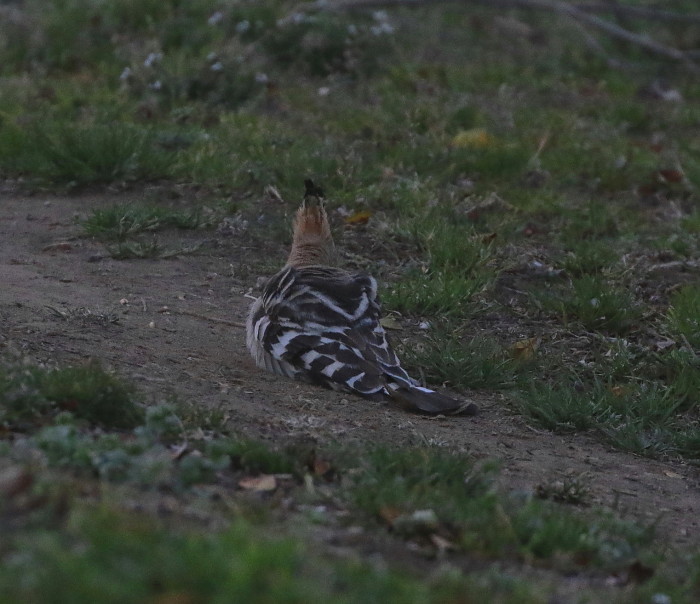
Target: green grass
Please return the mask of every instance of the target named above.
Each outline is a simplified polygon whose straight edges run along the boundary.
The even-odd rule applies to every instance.
[[[109,208],[93,210],[90,216],[83,221],[83,228],[86,233],[101,239],[122,241],[127,238],[142,232],[152,232],[171,227],[182,229],[197,229],[205,223],[200,211],[196,210],[179,211],[155,206],[150,207],[143,205],[126,204],[114,206]]]
[[[485,289],[495,275],[488,263],[492,252],[491,244],[465,224],[451,224],[435,212],[417,220],[405,220],[407,235],[427,257],[427,264],[418,269],[412,269],[399,280],[389,286],[383,295],[384,304],[389,309],[405,313],[433,316],[450,315],[467,316],[477,308],[473,298]]]
[[[598,565],[614,567],[636,557],[651,537],[651,531],[606,517],[587,518],[537,499],[500,496],[492,486],[493,468],[478,468],[466,457],[435,449],[416,448],[398,451],[380,448],[368,452],[354,474],[349,489],[351,500],[359,509],[390,524],[394,530],[408,538],[420,540],[437,533],[466,551],[493,556],[515,553],[519,556],[548,559],[554,556],[567,556],[571,560],[585,558]]]
[[[572,279],[570,285],[555,284],[551,287],[538,290],[533,292],[534,301],[544,310],[555,313],[563,324],[568,326],[571,321],[578,321],[585,329],[603,331],[622,335],[634,328],[641,317],[641,308],[626,289],[612,284],[608,280],[596,275],[584,275]]]
[[[193,530],[169,530],[145,517],[129,516],[105,509],[79,511],[71,515],[67,529],[61,535],[35,531],[12,541],[17,553],[7,555],[0,573],[0,588],[7,598],[17,601],[63,602],[88,600],[99,603],[154,600],[225,602],[231,601],[296,603],[323,602],[357,603],[390,601],[400,603],[436,603],[459,599],[464,594],[506,604],[545,602],[539,590],[496,571],[484,576],[463,577],[447,570],[428,579],[420,579],[404,573],[379,569],[367,562],[319,557],[298,539],[272,537],[263,530],[238,519],[226,530],[207,533]]]
[[[546,428],[561,432],[582,431],[593,431],[620,448],[644,455],[668,455],[681,454],[697,460],[700,451],[693,445],[700,434],[700,426],[692,416],[685,417],[681,414],[690,410],[687,399],[679,396],[676,390],[656,384],[636,383],[610,383],[596,382],[589,388],[579,382],[575,387],[565,382],[559,384],[534,386],[520,396],[520,409]]]
[[[671,300],[668,315],[668,325],[670,330],[675,334],[685,339],[696,350],[700,350],[700,287],[696,286],[685,286],[674,294]]]
[[[673,351],[660,359],[660,374],[673,391],[675,396],[682,400],[684,406],[691,410],[700,407],[700,358],[693,352],[684,348]]]
[[[566,255],[562,261],[562,265],[565,270],[574,277],[578,277],[584,275],[596,275],[613,266],[618,255],[614,249],[613,244],[611,240],[574,240],[567,243]]]
[[[419,370],[423,372],[427,382],[431,384],[440,384],[457,389],[488,389],[492,390],[512,388],[516,383],[519,372],[525,369],[525,363],[519,363],[495,341],[485,337],[468,338],[461,334],[466,330],[453,323],[432,326],[428,337],[417,345],[404,346],[401,352],[402,361],[409,369],[415,367],[414,374]]]
[[[22,127],[6,122],[0,126],[0,164],[8,173],[23,175],[45,182],[66,185],[80,185],[161,178],[169,175],[172,154],[157,145],[157,140],[153,132],[148,128],[125,123],[109,124],[75,124],[58,121],[39,121]]]
[[[51,422],[60,412],[68,412],[79,418],[104,427],[127,428],[135,426],[142,417],[142,411],[134,399],[133,389],[112,374],[104,371],[96,361],[86,365],[49,370],[42,369],[15,361],[4,363],[0,368],[0,424],[11,427],[23,427]]]
[[[157,258],[161,259],[170,258],[195,252],[200,248],[201,244],[171,248],[166,248],[155,238],[145,241],[121,241],[115,244],[105,246],[110,256],[118,260],[140,259]]]

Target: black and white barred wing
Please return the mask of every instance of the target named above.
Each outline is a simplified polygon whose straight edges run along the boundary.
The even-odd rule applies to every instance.
[[[299,377],[337,389],[347,389],[367,396],[387,394],[387,383],[410,387],[415,384],[402,368],[396,355],[388,343],[385,332],[380,323],[380,308],[377,298],[377,284],[375,279],[365,274],[351,274],[339,269],[313,266],[297,269],[289,266],[272,278],[265,288],[262,296],[252,308],[249,323],[248,344],[260,367],[292,377]]]

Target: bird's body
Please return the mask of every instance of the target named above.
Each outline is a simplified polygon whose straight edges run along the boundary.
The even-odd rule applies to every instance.
[[[258,366],[271,372],[376,399],[389,398],[411,409],[430,413],[451,412],[475,412],[474,404],[466,405],[421,386],[406,373],[391,346],[381,322],[381,309],[377,294],[377,282],[372,276],[362,273],[353,273],[328,265],[334,251],[321,191],[307,180],[307,195],[296,216],[294,241],[287,265],[267,282],[261,295],[251,307],[247,323],[247,345]]]

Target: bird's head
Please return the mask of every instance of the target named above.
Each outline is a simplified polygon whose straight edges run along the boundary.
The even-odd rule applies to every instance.
[[[293,243],[287,264],[297,267],[319,264],[329,265],[333,263],[335,250],[325,205],[325,199],[322,189],[315,184],[308,178],[305,182],[305,193],[301,204],[296,213],[293,224]]]

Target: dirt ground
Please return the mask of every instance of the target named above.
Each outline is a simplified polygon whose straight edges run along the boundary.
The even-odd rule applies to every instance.
[[[10,190],[0,191],[0,348],[19,350],[35,361],[51,364],[74,364],[93,357],[135,383],[148,399],[162,399],[170,393],[199,405],[221,408],[229,417],[229,426],[240,433],[273,440],[288,436],[316,438],[320,441],[407,443],[426,441],[469,452],[478,459],[495,458],[501,460],[501,480],[507,488],[529,490],[562,477],[584,475],[591,492],[591,502],[615,508],[646,523],[659,518],[658,535],[683,548],[700,544],[700,468],[673,461],[655,461],[616,451],[586,435],[558,435],[532,427],[511,411],[501,396],[474,392],[469,396],[482,407],[478,417],[425,418],[377,403],[276,377],[257,369],[245,349],[244,330],[232,323],[243,323],[259,276],[249,269],[252,259],[263,252],[284,259],[282,248],[276,244],[263,251],[212,230],[173,233],[177,241],[204,243],[196,253],[172,258],[119,261],[108,257],[102,244],[83,236],[75,218],[86,216],[90,210],[138,198],[137,194],[84,194],[79,196],[20,195]]]

